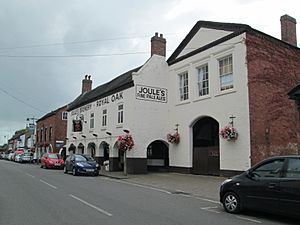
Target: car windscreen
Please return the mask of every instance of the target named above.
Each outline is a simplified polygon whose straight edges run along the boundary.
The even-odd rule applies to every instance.
[[[50,159],[58,159],[59,158],[57,154],[50,154],[48,155]]]
[[[75,155],[75,161],[84,161],[85,162],[89,160],[85,157],[81,155]]]

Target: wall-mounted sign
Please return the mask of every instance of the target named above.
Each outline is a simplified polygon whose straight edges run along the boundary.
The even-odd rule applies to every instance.
[[[167,103],[167,89],[165,88],[153,87],[142,85],[136,85],[136,99],[141,100],[152,101],[164,103]]]
[[[81,132],[82,130],[82,120],[73,120],[73,131],[76,132]]]
[[[111,102],[116,102],[114,101],[122,100],[123,98],[123,92],[120,92],[112,95],[99,100],[97,100],[96,105],[98,107],[108,104]]]
[[[92,104],[89,104],[85,105],[72,111],[71,114],[72,115],[81,114],[83,112],[90,110],[92,108]]]

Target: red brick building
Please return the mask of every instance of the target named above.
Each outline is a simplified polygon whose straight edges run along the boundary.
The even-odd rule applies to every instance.
[[[67,115],[66,108],[68,106],[64,106],[49,113],[37,120],[36,143],[36,147],[39,158],[44,152],[59,152],[61,148],[65,145],[66,141],[67,125]]]

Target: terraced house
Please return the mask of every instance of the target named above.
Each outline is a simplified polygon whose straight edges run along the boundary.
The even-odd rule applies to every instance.
[[[132,135],[135,145],[127,154],[128,173],[144,173],[152,169],[163,169],[187,173],[216,175],[231,174],[245,170],[260,160],[270,155],[279,154],[299,154],[297,134],[298,130],[298,114],[296,104],[289,99],[287,93],[300,82],[300,50],[297,46],[296,35],[296,19],[284,14],[281,18],[282,40],[280,40],[244,24],[225,23],[206,21],[198,21],[170,57],[166,61],[166,41],[162,35],[155,34],[151,39],[151,56],[145,64],[128,71],[109,82],[92,89],[91,77],[87,76],[83,79],[82,94],[68,106],[67,155],[72,151],[94,155],[100,162],[109,161],[110,171],[123,170],[123,153],[118,144],[118,137],[127,133]]]

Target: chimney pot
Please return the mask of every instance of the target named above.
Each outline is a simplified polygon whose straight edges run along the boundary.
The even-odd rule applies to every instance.
[[[151,39],[151,57],[154,54],[166,57],[166,40],[167,39],[163,38],[163,34],[160,34],[160,36],[158,36],[158,32],[155,32],[155,37],[154,35]]]
[[[280,20],[281,22],[281,40],[286,42],[292,45],[297,46],[296,23],[297,25],[296,19],[286,14],[286,15],[281,16]]]
[[[91,91],[92,87],[92,80],[90,79],[91,77],[91,75],[85,75],[85,77],[82,81],[82,94],[86,92]]]

